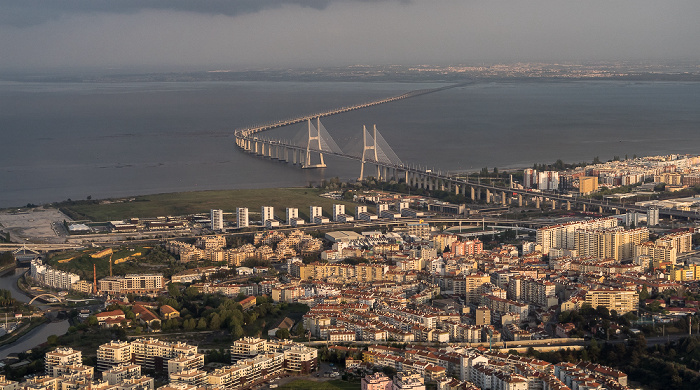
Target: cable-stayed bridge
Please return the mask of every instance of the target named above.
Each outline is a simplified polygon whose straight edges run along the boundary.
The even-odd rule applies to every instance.
[[[370,175],[380,180],[403,182],[410,186],[431,191],[437,190],[452,192],[470,197],[474,201],[481,200],[506,206],[514,203],[521,207],[528,203],[538,208],[544,205],[553,209],[561,208],[569,210],[576,205],[586,211],[597,212],[601,214],[605,211],[618,213],[630,211],[644,213],[648,212],[648,208],[639,206],[565,196],[553,193],[533,192],[528,190],[513,188],[512,184],[508,187],[496,186],[454,177],[448,174],[418,166],[404,164],[374,125],[369,131],[364,125],[360,136],[353,142],[349,142],[342,150],[323,125],[320,118],[457,87],[465,84],[457,84],[439,88],[413,91],[397,96],[328,111],[236,130],[235,135],[237,146],[246,152],[285,163],[290,162],[303,168],[326,168],[324,155],[331,155],[361,161],[359,180],[365,179],[365,166],[376,167],[376,172]],[[306,122],[306,126],[290,140],[283,140],[264,137],[260,133],[270,129]],[[693,212],[669,209],[659,209],[659,215],[692,219],[700,219],[700,214]]]

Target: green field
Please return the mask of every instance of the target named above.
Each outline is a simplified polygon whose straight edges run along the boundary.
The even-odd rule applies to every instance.
[[[274,206],[276,216],[284,220],[286,207],[295,207],[299,209],[299,217],[308,220],[309,206],[322,206],[325,214],[330,215],[333,204],[341,203],[346,205],[347,214],[354,214],[355,208],[352,202],[338,201],[320,197],[322,190],[310,188],[278,188],[271,189],[229,190],[174,193],[137,196],[134,201],[127,201],[119,203],[101,204],[96,201],[77,201],[60,203],[59,207],[75,220],[87,219],[93,221],[121,220],[129,217],[147,218],[163,216],[176,216],[203,213],[209,213],[211,209],[221,209],[225,212],[234,213],[237,207],[247,207],[251,216],[251,220],[256,220],[262,206]],[[226,216],[231,219],[236,216]]]
[[[353,383],[340,380],[335,380],[324,382],[317,382],[306,380],[297,380],[279,387],[280,390],[358,390],[362,386],[357,382]]]

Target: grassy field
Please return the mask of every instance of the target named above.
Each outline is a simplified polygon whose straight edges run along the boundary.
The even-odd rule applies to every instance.
[[[361,388],[360,383],[354,382],[356,383],[347,382],[340,380],[335,380],[324,382],[317,382],[306,380],[297,380],[279,387],[280,390],[357,390]]]
[[[75,219],[88,219],[92,221],[100,221],[119,220],[132,217],[146,218],[162,216],[175,216],[202,213],[208,213],[212,209],[221,209],[235,214],[236,207],[247,207],[251,216],[251,220],[258,218],[262,206],[275,206],[275,216],[284,219],[286,207],[295,207],[299,209],[299,217],[308,220],[309,206],[322,206],[325,214],[330,215],[333,204],[341,203],[346,205],[346,211],[350,214],[354,214],[355,209],[352,202],[338,201],[320,197],[322,190],[309,188],[279,188],[275,189],[264,189],[209,191],[174,193],[137,196],[134,201],[128,202],[104,204],[88,201],[66,202],[58,205]]]

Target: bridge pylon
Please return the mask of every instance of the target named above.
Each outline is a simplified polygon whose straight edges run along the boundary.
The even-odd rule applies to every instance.
[[[373,126],[372,143],[371,145],[367,145],[367,133],[366,126],[363,125],[363,148],[361,162],[361,173],[360,171],[359,181],[362,181],[364,177],[364,168],[366,160],[366,156],[367,151],[373,151],[374,159],[375,162],[379,162],[377,150],[377,132],[376,125]],[[377,163],[377,175],[376,177],[378,180],[382,178],[381,175],[381,167]]]
[[[306,158],[305,162],[302,166],[303,169],[309,168],[325,168],[326,166],[323,156],[321,143],[320,126],[320,116],[317,119],[317,125],[315,128],[315,135],[312,135],[312,128],[314,127],[311,123],[311,119],[307,119],[308,125],[308,140],[306,150]],[[312,141],[316,141],[318,148],[320,159],[320,164],[311,164],[311,145]]]

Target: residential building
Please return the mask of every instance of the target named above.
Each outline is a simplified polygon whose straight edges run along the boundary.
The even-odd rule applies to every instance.
[[[215,231],[223,231],[224,229],[223,210],[217,209],[212,209],[210,213],[211,223],[211,229]]]
[[[97,365],[96,367],[98,371],[106,371],[111,369],[111,368],[130,363],[132,359],[132,347],[130,343],[125,341],[112,341],[108,343],[100,345],[97,351]]]
[[[239,228],[248,227],[249,225],[249,221],[248,208],[237,208],[237,227]]]
[[[376,373],[371,375],[367,375],[361,379],[361,390],[392,390],[392,385],[393,383],[391,379],[381,372]]]

